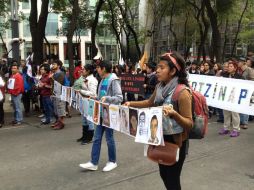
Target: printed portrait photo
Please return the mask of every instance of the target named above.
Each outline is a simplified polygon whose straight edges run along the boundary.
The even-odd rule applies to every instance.
[[[149,119],[150,114],[150,110],[148,109],[142,109],[138,111],[139,116],[138,117],[138,125],[137,132],[135,140],[135,142],[146,143],[148,142],[148,130],[149,124],[148,126],[147,122]]]
[[[119,105],[111,105],[109,106],[110,124],[110,128],[111,128],[117,131],[120,131],[120,122],[119,109]]]
[[[102,125],[106,127],[110,127],[109,111],[109,105],[107,104],[101,104],[102,108]]]
[[[100,103],[96,101],[95,101],[94,105],[93,118],[93,122],[97,125],[99,125],[100,117]]]
[[[87,120],[91,121],[92,122],[93,122],[93,118],[94,110],[95,101],[91,99],[89,99],[88,104],[88,109]]]
[[[148,143],[157,144],[159,143],[159,140],[157,136],[158,130],[158,123],[159,125],[158,119],[156,115],[153,115],[150,122],[150,137]]]
[[[129,127],[130,131],[130,135],[135,137],[137,132],[138,120],[138,111],[135,109],[131,109],[130,107],[129,112],[129,123],[130,121]]]
[[[120,106],[119,111],[120,120],[121,122],[120,127],[120,131],[126,134],[130,135],[129,122],[129,111],[128,107]]]

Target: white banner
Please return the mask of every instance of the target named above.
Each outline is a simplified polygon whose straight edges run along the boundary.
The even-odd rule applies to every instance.
[[[235,112],[240,113],[251,115],[254,115],[254,81],[236,79],[219,77],[191,74],[189,76],[189,81],[194,90],[201,92],[206,98],[208,105],[214,107]]]

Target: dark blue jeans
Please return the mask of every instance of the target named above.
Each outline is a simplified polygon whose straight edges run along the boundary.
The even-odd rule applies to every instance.
[[[44,107],[46,121],[45,122],[49,123],[50,121],[51,116],[52,118],[53,112],[53,104],[50,98],[50,96],[44,96],[46,97],[42,97],[43,109]]]
[[[116,150],[114,138],[113,133],[113,129],[108,128],[100,125],[97,125],[94,135],[92,150],[91,155],[91,162],[95,165],[97,165],[99,161],[100,154],[101,148],[101,143],[104,131],[105,131],[106,140],[108,149],[108,156],[109,162],[116,162]]]

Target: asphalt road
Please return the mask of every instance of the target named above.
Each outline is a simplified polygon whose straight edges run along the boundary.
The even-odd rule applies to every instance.
[[[25,122],[22,126],[16,127],[6,126],[0,129],[0,190],[101,190],[160,190],[165,189],[159,175],[157,165],[148,160],[143,156],[144,148],[142,144],[135,143],[133,138],[117,132],[115,134],[117,149],[118,168],[108,173],[102,172],[102,169],[107,161],[107,149],[105,139],[103,142],[100,162],[98,171],[85,171],[78,167],[79,164],[90,160],[91,144],[82,146],[75,140],[80,137],[81,129],[81,120],[79,115],[75,113],[72,118],[66,119],[66,128],[59,131],[54,131],[48,126],[41,127],[39,123],[39,118],[33,117],[26,118]],[[236,138],[231,138],[228,136],[218,136],[218,130],[222,125],[210,120],[209,132],[206,138],[202,140],[191,140],[189,154],[183,168],[181,181],[183,190],[254,190],[254,122],[250,123],[249,129],[242,131],[240,136]],[[11,120],[11,116],[7,114],[7,122]]]

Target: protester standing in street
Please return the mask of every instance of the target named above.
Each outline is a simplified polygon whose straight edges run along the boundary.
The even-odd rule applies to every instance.
[[[119,104],[121,103],[123,99],[120,81],[118,77],[113,73],[112,72],[112,64],[108,61],[104,60],[97,65],[96,69],[98,73],[102,79],[98,88],[98,101],[99,99],[102,103],[115,104]],[[105,133],[108,150],[108,162],[106,165],[103,169],[104,172],[110,171],[116,168],[117,167],[116,158],[116,150],[114,137],[113,135],[114,133],[113,129],[100,125],[98,125],[95,131],[92,149],[91,156],[91,161],[83,164],[80,164],[80,167],[85,169],[92,170],[97,170],[98,168],[98,164],[100,156],[102,138],[103,136],[104,131]]]
[[[19,72],[19,68],[17,63],[13,63],[11,67],[11,70],[12,74],[8,81],[7,87],[8,89],[8,91],[11,96],[12,103],[14,111],[14,119],[12,122],[13,125],[21,125],[21,123],[23,120],[23,115],[21,106],[21,102],[22,94],[24,91],[24,83],[22,75]]]
[[[45,121],[42,121],[42,124],[45,125],[49,124],[51,122],[51,118],[53,115],[53,104],[51,100],[52,90],[52,86],[51,81],[49,77],[50,69],[49,65],[44,64],[40,66],[40,72],[42,76],[39,82],[38,81],[38,86],[41,98],[42,98],[42,101],[43,107],[45,111]]]
[[[64,123],[63,123],[65,115],[66,115],[66,102],[62,101],[61,101],[60,97],[55,97],[51,100],[53,101],[53,105],[56,118],[56,121],[53,126],[52,126],[54,130],[59,130],[64,128]],[[65,85],[64,84],[65,73],[59,69],[62,67],[62,62],[59,60],[55,60],[52,64],[52,69],[53,77],[52,75],[53,82],[56,81],[60,83],[61,85]]]
[[[163,106],[164,115],[163,122],[163,133],[164,141],[176,144],[180,147],[179,161],[174,164],[175,165],[169,166],[159,164],[160,175],[164,183],[165,187],[169,190],[181,190],[180,177],[181,173],[183,164],[185,159],[187,150],[188,132],[192,127],[193,123],[192,118],[192,97],[188,89],[184,89],[178,97],[178,112],[168,105],[173,101],[171,99],[175,89],[178,84],[183,84],[189,86],[186,73],[185,62],[181,55],[176,52],[171,53],[167,53],[162,55],[159,62],[157,66],[157,77],[159,82],[155,90],[150,99],[142,101],[136,101],[126,102],[125,105],[132,107],[141,108],[157,106]],[[171,119],[176,121],[175,125],[170,124]]]
[[[220,129],[219,134],[222,135],[226,135],[230,133],[230,137],[238,137],[240,134],[240,118],[239,113],[234,112],[226,110],[223,110],[224,120],[224,124],[223,128]],[[225,75],[223,76],[229,78],[242,79],[242,78],[237,72],[238,67],[236,62],[229,62],[228,65],[228,70],[227,75]],[[230,131],[230,128],[232,124],[233,130]],[[235,97],[230,97],[228,98],[232,99]]]
[[[94,68],[95,67],[91,64],[86,64],[83,69],[81,77],[77,80],[75,81],[74,86],[73,85],[74,90],[79,91],[81,94],[82,95],[86,97],[96,97],[97,95],[97,89],[98,83],[97,79],[93,76]],[[82,137],[78,139],[77,138],[77,142],[81,142],[82,146],[83,145],[90,143],[92,141],[94,133],[94,124],[90,121],[88,121],[82,114]]]

